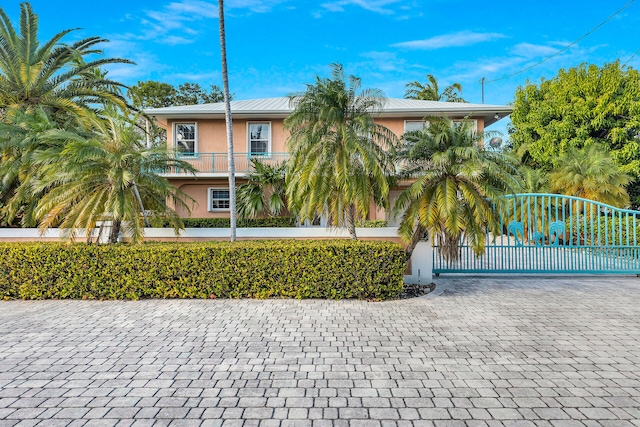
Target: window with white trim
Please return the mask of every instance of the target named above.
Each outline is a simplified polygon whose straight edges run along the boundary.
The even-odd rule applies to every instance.
[[[248,125],[248,150],[250,154],[258,156],[263,155],[269,155],[271,148],[271,122],[250,122]]]
[[[230,211],[230,192],[228,188],[209,188],[208,201],[209,209],[207,209],[211,212],[222,211]]]
[[[477,120],[475,119],[454,119],[452,120],[454,124],[454,125],[458,126],[464,122],[470,122],[472,126],[471,127],[472,131],[477,131]]]
[[[420,120],[405,120],[404,125],[404,129],[405,133],[408,132],[412,131],[421,130],[424,128],[428,127],[428,122]]]
[[[405,120],[404,124],[405,132],[420,130],[429,126],[429,121],[411,120]],[[452,119],[452,121],[456,127],[462,123],[462,122],[467,121],[471,123],[473,131],[477,131],[477,119]]]
[[[186,155],[194,155],[197,151],[197,126],[195,122],[190,123],[174,123],[174,146],[179,153]]]

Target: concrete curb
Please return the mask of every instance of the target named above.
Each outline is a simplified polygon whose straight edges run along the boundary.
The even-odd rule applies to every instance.
[[[436,288],[431,292],[419,298],[426,299],[435,298],[441,295],[445,292],[447,288],[446,283],[442,282],[438,283],[434,282],[436,284]]]

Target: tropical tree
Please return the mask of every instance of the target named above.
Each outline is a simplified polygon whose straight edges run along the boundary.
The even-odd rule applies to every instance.
[[[332,78],[316,77],[316,84],[308,84],[306,91],[289,96],[294,110],[285,121],[285,126],[291,133],[287,143],[290,156],[287,177],[287,198],[301,218],[312,220],[317,216],[326,215],[330,225],[339,226],[346,225],[352,238],[357,239],[355,228],[356,217],[366,218],[372,202],[383,207],[388,205],[389,184],[387,180],[394,170],[390,152],[396,144],[397,138],[390,130],[374,121],[374,117],[381,109],[384,103],[383,92],[374,89],[360,90],[360,78],[350,76],[347,84],[342,65],[332,64]]]
[[[67,236],[73,241],[78,230],[93,230],[99,222],[111,221],[109,242],[116,243],[121,230],[134,244],[142,240],[144,226],[167,224],[177,230],[184,226],[173,206],[189,210],[190,197],[174,187],[158,173],[173,167],[194,171],[190,165],[165,148],[147,149],[134,127],[135,119],[126,118],[113,109],[108,109],[103,116],[94,120],[90,131],[75,129],[57,129],[48,131],[42,138],[50,143],[49,147],[36,150],[31,157],[40,175],[32,183],[33,194],[42,194],[33,213],[42,231],[55,226],[67,231]]]
[[[231,98],[229,87],[226,48],[226,40],[224,18],[224,0],[218,0],[219,29],[219,33],[221,52],[221,63],[223,83],[223,92],[225,107],[225,117],[227,140],[228,168],[229,182],[230,216],[230,239],[232,242],[236,240],[236,226],[237,208],[235,178],[235,170],[232,127]]]
[[[274,216],[278,216],[287,210],[286,197],[286,176],[285,172],[286,168],[285,164],[273,165],[266,164],[255,158],[251,160],[252,166],[252,170],[247,177],[248,181],[238,187],[237,199],[238,207],[238,215],[239,219],[255,218],[261,215]]]
[[[519,167],[520,178],[521,176],[520,184],[518,191],[522,193],[545,193],[549,191],[548,175],[539,169],[534,169],[523,165]]]
[[[405,134],[405,147],[399,152],[403,176],[413,178],[414,182],[399,195],[394,207],[395,214],[401,216],[399,231],[402,238],[409,243],[406,251],[408,259],[419,240],[428,235],[439,244],[444,259],[455,261],[459,258],[459,246],[461,239],[466,239],[477,255],[483,254],[487,232],[500,233],[500,215],[503,210],[502,196],[513,191],[518,185],[517,161],[499,151],[483,149],[481,141],[491,135],[474,132],[470,122],[455,123],[446,118],[429,118],[430,126]]]
[[[619,207],[628,207],[630,202],[625,187],[631,180],[630,176],[623,173],[603,147],[598,144],[594,144],[582,149],[573,148],[566,152],[558,161],[558,166],[549,175],[550,186],[552,191],[556,193],[584,198]]]
[[[153,81],[139,81],[134,85],[129,88],[127,94],[131,101],[132,105],[139,109],[152,108],[160,108],[175,105],[175,100],[178,91],[174,86],[168,83]]]
[[[12,224],[18,221],[24,227],[35,227],[37,222],[33,212],[42,194],[33,194],[33,182],[41,176],[41,170],[35,165],[34,157],[37,152],[63,142],[48,138],[51,132],[59,131],[59,125],[52,120],[43,109],[39,108],[29,112],[18,110],[7,109],[8,114],[4,121],[0,121],[0,202],[3,206],[0,212],[0,216],[5,222]]]
[[[175,105],[187,105],[222,102],[224,101],[224,96],[223,89],[215,85],[210,85],[209,91],[203,88],[197,83],[186,82],[179,85],[175,100]]]
[[[406,86],[405,98],[410,99],[425,100],[451,102],[468,102],[459,95],[462,91],[462,87],[460,83],[454,83],[444,88],[443,92],[440,92],[439,84],[435,76],[428,74],[426,74],[427,83],[423,84],[418,81],[409,82]]]
[[[15,30],[4,10],[0,7],[0,111],[11,112],[22,110],[30,112],[40,108],[45,110],[53,120],[63,122],[71,116],[77,119],[88,121],[95,111],[96,105],[108,103],[126,107],[126,101],[119,90],[123,85],[117,82],[107,79],[105,73],[97,73],[95,70],[109,64],[132,62],[127,60],[118,58],[100,58],[89,61],[88,57],[103,54],[95,46],[107,40],[97,37],[86,38],[68,45],[61,43],[63,38],[74,30],[63,30],[41,45],[38,39],[38,17],[32,10],[29,3],[22,3],[19,32]]]
[[[580,149],[597,143],[607,151],[623,172],[631,175],[633,179],[627,189],[630,193],[640,194],[640,84],[640,73],[633,68],[625,67],[617,61],[603,66],[584,64],[567,70],[561,69],[556,77],[537,83],[527,83],[516,91],[511,118],[510,143],[526,165],[549,172],[557,166],[563,154],[573,148]],[[640,196],[631,201],[634,206],[640,206]]]
[[[167,83],[155,81],[139,81],[133,86],[129,88],[127,93],[133,105],[138,108],[159,108],[180,105],[187,105],[222,102],[224,99],[223,90],[216,85],[211,85],[208,91],[196,83],[186,82],[181,84],[176,87]]]

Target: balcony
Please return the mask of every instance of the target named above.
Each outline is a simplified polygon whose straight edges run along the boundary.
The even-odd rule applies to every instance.
[[[215,177],[228,175],[228,153],[198,153],[189,155],[183,154],[179,158],[188,162],[196,169],[196,176],[211,176]],[[259,159],[263,164],[274,165],[281,164],[286,161],[288,157],[288,153],[271,153],[267,154],[245,153],[234,153],[234,162],[236,175],[246,175],[252,170],[251,159]],[[162,176],[169,177],[184,177],[193,176],[190,172],[177,168],[172,168],[161,173]]]

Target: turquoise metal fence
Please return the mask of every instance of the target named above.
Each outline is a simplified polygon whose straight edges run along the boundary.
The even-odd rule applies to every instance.
[[[434,247],[434,274],[447,273],[500,273],[561,274],[570,273],[608,274],[640,274],[640,211],[622,209],[585,199],[554,194],[518,194],[507,197],[507,208],[502,218],[501,233],[497,235],[488,234],[484,254],[478,257],[463,238],[460,245],[459,260],[450,261],[441,256],[439,246]]]

